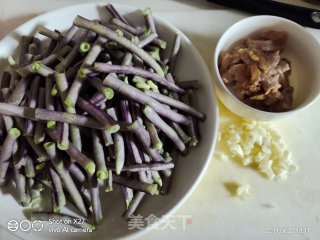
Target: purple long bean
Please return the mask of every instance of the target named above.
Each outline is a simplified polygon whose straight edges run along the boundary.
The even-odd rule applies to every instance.
[[[27,156],[26,159],[26,163],[24,167],[26,176],[28,178],[34,178],[35,176],[35,168],[34,163],[31,157]]]
[[[156,28],[154,20],[151,9],[150,8],[146,8],[143,12],[143,13],[146,23],[147,26],[151,31],[152,32],[156,33]]]
[[[108,172],[105,161],[105,156],[103,148],[103,145],[102,145],[98,134],[96,130],[91,130],[92,142],[93,151],[94,157],[97,167],[97,176],[100,180],[104,180],[108,178]]]
[[[112,4],[108,4],[107,3],[106,8],[113,17],[121,21],[127,25],[131,26],[130,25],[129,22],[121,15],[119,13],[114,7]]]
[[[66,163],[66,167],[70,173],[79,183],[84,184],[86,181],[86,177],[82,171],[78,166],[77,164],[71,161],[69,161]]]
[[[54,31],[51,30],[43,26],[40,26],[38,30],[39,34],[40,34],[56,41],[59,41],[61,37],[61,36],[58,32]]]
[[[125,139],[128,150],[130,154],[129,155],[133,157],[134,161],[138,164],[142,164],[143,162],[137,145],[131,132],[127,132],[125,136]],[[121,102],[120,100],[120,105],[123,118],[124,121],[129,124],[130,123],[132,123],[132,118],[131,114],[129,110],[129,104],[127,100],[122,100]],[[144,182],[150,183],[147,178],[146,173],[145,171],[138,171],[139,179]]]
[[[122,65],[113,65],[106,63],[102,63],[96,62],[94,65],[95,70],[99,72],[108,73],[113,73],[130,74],[143,77],[149,79],[151,79],[161,85],[173,91],[175,91],[183,94],[184,90],[180,88],[176,85],[170,82],[169,82],[163,77],[158,74],[146,71],[142,69],[135,67],[127,65],[126,66]]]
[[[97,58],[101,52],[102,50],[102,45],[107,41],[106,39],[102,37],[98,37],[98,38],[83,61],[81,65],[80,70],[87,67],[91,66]],[[79,76],[79,74],[78,74],[75,80],[72,84],[67,95],[65,100],[65,104],[70,107],[74,107],[77,101],[78,96],[84,82],[85,78]]]
[[[73,144],[69,143],[69,147],[66,151],[67,153],[71,158],[76,160],[83,168],[85,170],[89,173],[92,174],[95,172],[96,166],[94,162],[76,148]],[[59,134],[57,130],[53,130],[47,129],[47,131],[46,131],[51,138],[55,141],[57,141],[59,137]]]
[[[158,114],[151,108],[147,106],[143,109],[143,111],[145,115],[149,120],[163,131],[176,145],[181,152],[185,151],[186,148],[185,145],[181,140],[178,135],[168,124],[164,122]]]
[[[145,150],[150,156],[154,161],[161,162],[165,160],[163,158],[156,149],[151,146],[151,142],[150,137],[148,133],[137,120],[128,128],[131,130],[135,133],[135,135],[142,145]],[[139,134],[142,132],[143,132],[143,134]],[[146,137],[147,139],[144,138]]]
[[[180,110],[190,114],[191,115],[198,118],[198,119],[205,120],[205,114],[199,111],[191,106],[180,101],[176,100],[172,98],[159,93],[154,92],[149,90],[145,90],[144,92],[151,97],[155,99],[164,104],[166,104]]]
[[[88,29],[95,32],[100,35],[109,39],[123,46],[138,56],[145,61],[146,65],[147,64],[155,70],[160,76],[164,76],[163,70],[162,69],[158,63],[147,53],[134,44],[130,41],[104,26],[95,21],[91,21],[82,17],[79,16],[78,15],[74,21],[74,25]]]
[[[43,122],[38,121],[36,124],[33,138],[36,145],[43,142],[45,138],[45,126]],[[41,87],[39,90],[38,103],[38,107],[41,108],[45,108],[45,89]]]
[[[149,120],[145,120],[146,127],[148,132],[149,132],[152,143],[154,147],[157,151],[159,151],[163,148],[163,144],[159,137],[157,130],[153,123],[152,124]]]
[[[136,35],[140,34],[140,31],[137,29],[125,23],[121,20],[117,18],[112,18],[110,22],[115,25],[125,30],[134,35]]]
[[[126,166],[123,167],[121,171],[124,172],[131,172],[148,171],[159,171],[163,170],[170,169],[174,168],[174,163],[154,163],[144,164],[140,163],[142,164],[134,164]],[[108,163],[107,164],[107,165],[110,169],[115,170],[115,168],[114,164]]]
[[[80,97],[79,97],[77,101],[77,105],[87,112],[104,126],[106,130],[107,130],[111,133],[113,133],[117,132],[120,128],[120,126],[113,121],[112,120],[107,113],[105,113],[89,102],[84,99]]]
[[[124,186],[140,191],[151,194],[152,195],[158,195],[159,193],[157,184],[151,184],[145,183],[135,179],[128,179],[124,177],[120,176],[114,176],[113,181],[115,183],[119,185]]]
[[[126,219],[129,219],[134,213],[139,205],[146,194],[145,192],[139,192],[141,191],[137,192],[131,201],[127,210],[123,213],[123,217]]]
[[[92,209],[93,214],[94,218],[94,222],[95,224],[99,224],[102,220],[103,217],[102,214],[101,204],[100,197],[98,181],[97,177],[94,175],[88,175],[88,179],[91,197]]]
[[[19,105],[25,96],[26,91],[30,83],[31,78],[25,77],[27,78],[22,78],[16,86],[14,90],[7,101],[7,103],[17,105]]]
[[[60,48],[64,47],[64,46],[69,44],[74,37],[78,30],[78,27],[74,25],[72,25],[64,36],[58,43],[54,50],[53,49],[53,53],[54,53],[60,50]]]
[[[26,143],[24,139],[20,138],[18,141],[18,149],[13,155],[13,162],[14,166],[15,166],[20,169],[21,167],[26,165],[27,157],[26,159],[27,153]]]
[[[82,198],[76,186],[69,173],[65,167],[62,160],[58,157],[56,148],[55,143],[51,142],[48,142],[44,144],[44,146],[51,160],[51,161],[59,175],[61,179],[65,185],[72,199],[80,211],[84,216],[87,216],[87,211]]]
[[[56,195],[59,209],[66,205],[66,200],[65,195],[63,189],[62,183],[60,178],[56,171],[52,168],[50,167],[49,169],[52,185]]]
[[[40,76],[36,76],[32,81],[31,86],[29,99],[27,105],[27,106],[31,108],[35,108],[36,107],[38,102],[37,102],[39,90],[40,80],[41,80]],[[31,136],[33,136],[34,130],[34,123],[33,121],[28,119],[26,122],[25,127],[24,135]]]
[[[125,160],[125,151],[124,140],[122,135],[120,132],[116,132],[114,135],[114,140],[113,138],[114,144],[115,155],[116,167],[116,174],[120,174],[122,168],[123,168]],[[112,117],[114,121],[118,121],[118,117],[116,112],[114,108],[110,108],[109,110],[108,108],[108,114]]]
[[[8,133],[7,137],[6,137],[1,149],[0,156],[0,179],[4,179],[6,175],[9,165],[9,161],[12,155],[14,145],[17,139],[21,134],[21,132],[16,128],[11,128]]]
[[[136,88],[129,85],[120,80],[111,74],[109,74],[104,80],[104,84],[108,86],[114,90],[115,91],[119,92],[132,100],[133,100],[141,104],[150,106],[151,107],[159,114],[171,120],[172,121],[187,125],[191,122],[191,121],[184,116],[171,110],[166,108],[160,103]]]
[[[18,193],[18,200],[23,207],[25,207],[29,205],[31,199],[27,191],[27,183],[25,175],[24,175],[21,170],[15,167],[13,168],[15,180],[16,186]]]
[[[174,43],[171,54],[170,63],[170,72],[174,72],[175,70],[177,57],[180,49],[181,43],[181,36],[178,32],[178,34],[176,34]]]

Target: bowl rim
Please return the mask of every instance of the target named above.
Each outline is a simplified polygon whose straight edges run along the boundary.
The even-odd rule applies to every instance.
[[[310,39],[317,44],[320,50],[320,44],[314,36],[302,26],[295,22],[285,18],[276,16],[268,15],[259,15],[255,16],[252,16],[244,18],[236,22],[226,29],[220,37],[216,45],[213,57],[213,60],[211,68],[212,72],[215,76],[213,76],[217,84],[231,97],[233,101],[235,101],[243,107],[247,108],[250,111],[256,112],[262,115],[262,114],[267,115],[273,117],[277,117],[295,113],[305,109],[309,107],[318,99],[320,95],[320,91],[311,99],[307,103],[290,110],[282,112],[270,112],[258,109],[246,104],[236,97],[223,82],[218,66],[218,61],[221,50],[223,46],[222,42],[225,36],[230,30],[235,28],[239,25],[256,18],[263,19],[272,19],[289,24],[300,30],[302,32]],[[219,99],[220,99],[219,89],[218,92],[217,90]],[[221,100],[222,104],[224,102]],[[230,107],[226,106],[228,109]],[[217,48],[220,47],[220,50]]]

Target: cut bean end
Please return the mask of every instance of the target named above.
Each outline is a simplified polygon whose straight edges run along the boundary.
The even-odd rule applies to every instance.
[[[53,142],[45,142],[47,143],[43,144],[43,146],[45,149],[49,149],[50,147],[55,146],[55,143]]]
[[[32,72],[37,73],[38,73],[41,68],[41,63],[37,61],[38,62],[34,62],[31,67]]]
[[[107,87],[102,89],[103,93],[107,100],[111,100],[114,96],[114,92],[113,89]]]
[[[85,53],[89,51],[91,47],[91,45],[87,42],[82,42],[80,45],[80,51],[81,53]]]
[[[36,165],[35,169],[36,167],[36,171],[37,169],[39,171],[45,168],[46,164],[46,162],[42,162],[42,163]]]
[[[35,174],[33,173],[29,173],[25,175],[27,176],[26,177],[31,179],[35,177]]]
[[[69,143],[58,143],[57,146],[57,148],[63,151],[66,151],[69,147]]]
[[[143,15],[146,16],[153,14],[152,13],[151,9],[150,8],[146,8],[145,10],[144,8]]]
[[[97,177],[101,180],[103,181],[104,180],[108,179],[108,171],[104,170],[98,170],[97,173]]]
[[[8,58],[8,62],[10,66],[11,67],[15,68],[17,65],[17,63],[12,56],[9,56]]]
[[[11,128],[9,131],[9,135],[13,137],[17,138],[21,135],[21,131],[19,129],[15,128]]]
[[[159,142],[154,146],[157,151],[158,151],[162,150],[163,146],[163,143]]]
[[[198,142],[199,142],[198,139],[191,139],[188,143],[189,146],[193,147],[197,146]]]
[[[109,133],[113,134],[111,133],[115,133],[119,131],[120,129],[120,125],[117,124],[112,126],[108,129]]]
[[[71,100],[67,98],[66,98],[64,102],[65,105],[71,108],[74,108],[75,106],[75,105],[72,100]]]
[[[58,92],[58,90],[56,84],[54,84],[51,91],[51,96],[57,96]]]
[[[149,80],[148,79],[147,83],[150,87],[152,90],[158,90],[158,87],[153,81]]]
[[[85,169],[88,173],[93,174],[94,174],[96,167],[95,163],[91,161],[87,163],[85,167]]]
[[[60,211],[61,211],[59,206],[54,206],[53,211],[55,213],[60,213]]]
[[[47,128],[50,129],[55,129],[56,127],[56,121],[48,121],[47,124]]]
[[[116,32],[119,36],[123,36],[124,35],[123,31],[122,31],[119,29],[117,29]]]
[[[159,193],[158,189],[158,185],[156,184],[151,184],[147,187],[147,191],[152,195],[158,195]]]
[[[149,85],[142,82],[138,82],[138,84],[137,82],[135,86],[139,89],[145,90],[149,90],[150,88],[150,86]]]
[[[79,78],[84,79],[87,77],[87,73],[84,69],[80,69],[79,68],[78,73]]]

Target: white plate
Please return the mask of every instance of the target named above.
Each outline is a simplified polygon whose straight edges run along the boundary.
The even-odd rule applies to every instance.
[[[157,29],[161,38],[169,42],[168,49],[170,49],[174,39],[175,33],[179,32],[182,36],[182,43],[177,65],[177,74],[181,80],[200,79],[200,87],[196,94],[196,100],[197,108],[206,113],[207,117],[206,121],[200,124],[201,138],[201,142],[198,147],[192,149],[187,157],[179,158],[175,168],[170,194],[164,196],[148,197],[143,200],[142,206],[138,208],[137,214],[141,214],[144,218],[152,214],[164,219],[175,212],[186,200],[197,186],[209,163],[215,146],[218,130],[218,108],[215,93],[214,93],[210,74],[205,63],[199,53],[187,37],[175,27],[156,16]],[[48,228],[54,226],[46,224],[44,229],[38,233],[32,230],[24,232],[20,230],[11,233],[19,238],[36,240],[45,239],[51,239],[57,237],[61,239],[106,239],[110,239],[124,237],[137,237],[151,228],[128,230],[128,224],[121,216],[124,210],[124,205],[123,200],[117,191],[113,193],[102,193],[102,203],[104,220],[94,233],[50,233]],[[107,20],[110,16],[103,6],[107,3],[90,3],[72,6],[53,11],[39,16],[29,21],[18,28],[0,42],[0,68],[1,72],[7,64],[6,59],[15,52],[21,35],[33,34],[37,32],[37,26],[43,25],[50,29],[66,30],[71,24],[76,15],[80,15],[90,19],[98,19]],[[19,221],[26,220],[23,209],[14,199],[13,194],[2,190],[0,193],[0,209],[1,213],[0,224],[0,228],[7,229],[7,223],[13,219]],[[137,10],[131,7],[120,5],[116,5],[117,10],[135,24],[143,24],[143,18]],[[62,229],[62,225],[55,225],[54,227]]]

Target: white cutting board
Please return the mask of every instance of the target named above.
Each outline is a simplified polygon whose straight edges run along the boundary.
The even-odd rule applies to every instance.
[[[176,214],[172,221],[176,222],[174,230],[167,226],[164,230],[155,230],[148,234],[145,239],[204,239],[236,239],[240,240],[275,239],[320,239],[320,98],[312,106],[305,111],[292,117],[271,123],[274,128],[279,130],[292,153],[293,159],[300,167],[299,171],[290,175],[287,181],[269,181],[251,169],[242,167],[233,162],[224,162],[213,157],[212,161],[202,181],[192,196]],[[247,16],[242,13],[222,10],[218,11],[202,11],[159,13],[158,15],[169,21],[185,33],[197,47],[210,69],[215,45],[224,30],[237,21]],[[250,184],[253,197],[246,200],[241,200],[231,196],[223,183],[234,181],[243,184]],[[310,228],[310,232],[302,234],[284,234],[276,233],[267,235],[267,231],[273,228],[291,228]],[[237,118],[220,104],[221,122],[229,121]],[[180,219],[181,215],[192,215],[192,224],[187,224],[183,227]],[[319,42],[320,40],[320,30],[309,29]]]
[[[155,229],[141,239],[209,239],[226,240],[289,239],[320,239],[320,140],[320,99],[314,105],[302,113],[290,118],[273,123],[274,127],[280,130],[288,146],[292,151],[294,159],[301,168],[297,173],[290,175],[288,180],[284,182],[272,182],[265,179],[252,170],[241,167],[232,162],[224,162],[213,159],[202,181],[191,197],[175,215],[172,225],[175,229],[168,226],[163,229]],[[173,12],[167,12],[169,8],[164,8],[170,4],[163,4],[163,10],[159,5],[157,9],[166,11],[157,14],[170,22],[183,31],[194,43],[210,68],[214,47],[218,39],[225,29],[237,21],[248,15],[229,11],[203,10],[187,11],[189,6],[183,7],[179,5],[179,9],[175,9],[174,4],[170,5]],[[243,201],[231,196],[224,186],[224,182],[250,183],[254,198]],[[266,234],[267,229],[271,227],[310,227],[310,234]],[[221,120],[226,121],[235,117],[221,106]],[[23,15],[24,8],[17,9],[13,3],[6,13]],[[0,240],[17,239],[0,229]],[[41,7],[48,9],[43,5],[54,2],[50,0],[45,4],[33,4],[32,12]],[[183,225],[182,218],[191,215],[192,223]],[[316,37],[320,42],[320,30],[310,30]],[[137,1],[137,5],[144,7],[145,1]],[[59,6],[71,1],[59,1]],[[195,8],[203,5],[194,3]],[[155,5],[155,1],[150,1],[151,6]],[[275,208],[267,208],[268,204]],[[179,1],[182,5],[185,1]],[[0,7],[0,11],[5,10]]]

